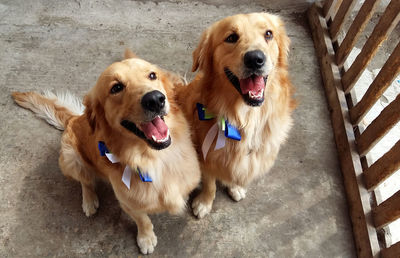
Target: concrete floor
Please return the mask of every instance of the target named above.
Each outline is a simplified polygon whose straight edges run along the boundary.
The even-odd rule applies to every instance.
[[[295,125],[271,172],[251,185],[246,199],[238,203],[231,202],[224,189],[220,188],[211,214],[199,221],[189,211],[181,217],[164,214],[151,216],[159,240],[153,257],[355,257],[354,247],[334,141],[312,40],[306,24],[306,17],[291,10],[279,11],[279,5],[263,5],[263,1],[256,1],[251,4],[242,4],[238,1],[227,1],[212,5],[211,1],[197,2],[183,1],[155,2],[119,1],[39,1],[8,1],[0,0],[0,122],[0,257],[46,257],[50,256],[73,257],[92,257],[105,256],[116,257],[137,256],[136,226],[120,208],[110,187],[106,184],[99,185],[100,208],[94,218],[86,218],[81,209],[80,185],[63,177],[57,164],[61,133],[37,118],[31,113],[16,106],[10,96],[10,92],[48,89],[70,91],[82,97],[105,67],[121,58],[125,47],[129,47],[142,57],[165,68],[184,74],[191,78],[191,54],[203,29],[216,20],[232,14],[275,9],[286,21],[288,33],[292,41],[290,60],[291,77],[297,88],[296,96],[300,104],[294,115]],[[296,7],[296,11],[304,11],[304,7]]]

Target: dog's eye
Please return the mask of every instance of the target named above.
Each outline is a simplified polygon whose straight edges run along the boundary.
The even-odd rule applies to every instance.
[[[149,77],[150,80],[154,80],[158,78],[157,77],[155,73],[153,72],[151,72],[148,77]]]
[[[267,30],[265,34],[265,39],[267,40],[271,40],[273,38],[273,34],[271,30]]]
[[[124,89],[124,85],[121,83],[117,83],[114,85],[113,86],[110,91],[111,94],[115,94],[123,90]]]
[[[230,43],[234,43],[238,41],[239,37],[236,33],[233,33],[229,35],[225,40],[225,42]]]

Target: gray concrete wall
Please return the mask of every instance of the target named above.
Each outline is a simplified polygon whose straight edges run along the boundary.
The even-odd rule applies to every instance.
[[[276,11],[287,10],[295,12],[303,12],[309,7],[311,3],[316,2],[313,0],[253,0],[249,1],[235,0],[202,0],[198,1],[205,4],[223,7],[224,6],[231,7],[238,6],[242,6],[247,4],[251,5],[255,5],[264,6],[268,10],[272,11]],[[155,0],[152,2],[160,2],[183,3],[193,3],[197,1],[185,0]]]

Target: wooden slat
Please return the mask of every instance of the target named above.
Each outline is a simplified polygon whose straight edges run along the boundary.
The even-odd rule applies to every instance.
[[[330,11],[332,7],[333,9],[333,4],[335,0],[326,0],[323,6],[324,16],[326,19],[329,14],[329,10]]]
[[[364,117],[370,109],[381,96],[400,72],[400,41],[375,79],[369,87],[367,91],[359,102],[350,111],[350,117],[354,125],[358,124]]]
[[[342,66],[344,62],[350,53],[369,20],[372,16],[376,8],[381,0],[366,0],[359,11],[356,17],[352,23],[344,39],[336,53],[336,59],[337,65]]]
[[[339,70],[333,59],[334,53],[332,42],[329,37],[327,25],[325,20],[322,15],[321,7],[316,2],[308,11],[309,22],[312,33],[317,55],[319,61],[327,99],[331,112],[331,117],[334,134],[339,156],[342,173],[349,206],[349,211],[352,224],[356,249],[358,257],[373,257],[379,252],[379,246],[376,231],[372,224],[370,215],[371,207],[369,200],[370,195],[365,188],[361,180],[362,170],[359,157],[354,144],[354,136],[353,129],[347,114],[347,108],[345,95],[340,84],[340,75]]]
[[[360,156],[365,156],[376,144],[400,119],[400,93],[393,102],[391,102],[380,114],[366,129],[360,136],[357,140],[357,148]]]
[[[335,16],[329,29],[332,41],[336,41],[340,31],[351,12],[353,8],[357,1],[355,0],[343,0],[336,15]]]
[[[400,242],[397,242],[397,243],[393,245],[388,248],[382,250],[381,253],[381,257],[383,258],[387,258],[400,257]]]
[[[376,53],[378,49],[381,44],[388,36],[397,24],[400,19],[400,0],[392,0],[389,4],[384,13],[375,27],[371,35],[366,42],[363,47],[360,53],[355,60],[351,66],[348,71],[346,71],[342,78],[342,84],[346,93],[349,93],[357,81],[368,64]]]
[[[375,226],[379,229],[387,225],[397,219],[400,218],[400,190],[395,193],[395,194],[373,209],[372,213],[373,215],[373,219]]]
[[[400,139],[393,147],[378,160],[367,169],[364,173],[364,179],[368,190],[373,190],[381,183],[387,178],[400,168]]]
[[[334,18],[342,2],[342,0],[327,0],[324,5],[324,16],[327,22],[329,19],[333,19],[333,16]]]

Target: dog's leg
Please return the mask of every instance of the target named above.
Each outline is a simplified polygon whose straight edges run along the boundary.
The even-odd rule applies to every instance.
[[[95,192],[95,186],[94,182],[89,184],[84,184],[86,183],[81,182],[82,190],[82,208],[86,216],[88,217],[96,213],[97,209],[99,206],[99,201],[96,193]]]
[[[246,197],[246,194],[247,190],[240,186],[237,185],[233,186],[229,186],[228,188],[228,192],[232,199],[238,202]]]
[[[136,223],[138,231],[137,239],[137,243],[140,249],[143,254],[149,254],[153,253],[154,249],[157,244],[157,238],[153,230],[153,225],[150,219],[146,213],[142,212],[138,212],[133,210],[127,206],[122,203],[121,202],[121,206],[126,213],[128,213]]]
[[[216,179],[213,177],[204,173],[203,172],[202,179],[202,189],[200,193],[194,200],[192,204],[193,211],[194,215],[198,217],[198,218],[202,218],[210,212],[212,208],[213,200],[215,199],[216,187]]]
[[[69,139],[67,135],[63,135],[59,160],[59,164],[60,168],[64,175],[73,179],[80,182],[82,187],[82,208],[84,212],[88,217],[96,213],[97,209],[99,206],[99,201],[97,196],[95,192],[95,174],[84,166],[81,161],[79,156],[72,146],[68,143],[68,139]]]

